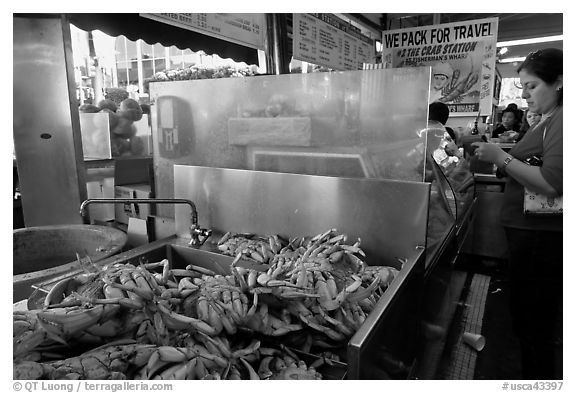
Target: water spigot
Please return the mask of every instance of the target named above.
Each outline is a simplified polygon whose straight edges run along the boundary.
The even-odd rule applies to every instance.
[[[197,224],[193,224],[190,228],[191,239],[189,243],[189,245],[196,245],[200,246],[210,237],[212,233],[212,229],[208,229],[200,228]]]
[[[191,223],[190,230],[191,240],[189,245],[201,245],[212,235],[212,230],[208,229],[200,228],[198,224],[198,213],[195,205],[191,200],[185,199],[166,199],[152,198],[148,199],[144,198],[98,198],[96,199],[88,199],[83,202],[80,207],[80,213],[86,223],[88,223],[87,212],[87,206],[92,203],[109,203],[116,204],[121,203],[123,204],[128,203],[167,204],[186,204],[190,206],[191,210]]]

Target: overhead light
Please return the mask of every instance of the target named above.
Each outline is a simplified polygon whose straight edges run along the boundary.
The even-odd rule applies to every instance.
[[[508,51],[508,47],[502,47],[498,52],[499,55],[503,55],[507,53]]]
[[[540,43],[556,41],[563,41],[563,35],[556,35],[554,36],[542,37],[525,39],[509,41],[497,42],[496,47],[512,46]]]
[[[523,62],[525,59],[525,57],[510,57],[512,58],[508,58],[500,59],[499,62],[502,63],[506,63]]]

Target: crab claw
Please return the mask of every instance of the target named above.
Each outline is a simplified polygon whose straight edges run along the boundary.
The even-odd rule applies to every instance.
[[[110,318],[120,310],[120,306],[115,303],[110,305],[97,305],[93,307],[85,309],[75,308],[63,308],[47,310],[38,312],[37,319],[42,326],[49,334],[62,339],[74,336],[84,331],[84,330]]]
[[[44,365],[43,364],[31,361],[24,361],[13,364],[13,378],[20,380],[34,380],[41,379],[46,373],[50,366]]]
[[[368,287],[359,289],[354,293],[353,293],[348,296],[348,300],[351,302],[357,302],[368,297],[373,294],[380,284],[381,280],[380,276],[376,276],[372,282]]]
[[[313,367],[307,367],[303,361],[299,361],[297,364],[295,363],[282,369],[277,373],[273,375],[270,379],[273,380],[322,380],[322,375],[316,371]]]
[[[246,369],[247,369],[249,376],[250,380],[260,380],[260,378],[258,374],[253,368],[245,359],[241,358],[240,359],[240,360],[243,364]]]
[[[157,306],[167,327],[176,330],[185,330],[192,329],[203,333],[210,336],[214,336],[217,335],[217,330],[209,324],[199,319],[194,318],[179,314],[173,311],[164,303],[159,302]]]
[[[242,256],[242,252],[239,252],[231,264],[231,271],[236,280],[238,281],[240,288],[243,292],[247,290],[248,288],[248,284],[246,280],[236,267],[237,263],[241,260]]]
[[[79,287],[82,283],[74,277],[70,277],[62,280],[56,283],[50,290],[46,296],[44,302],[44,306],[49,306],[56,303],[60,303],[69,295]]]

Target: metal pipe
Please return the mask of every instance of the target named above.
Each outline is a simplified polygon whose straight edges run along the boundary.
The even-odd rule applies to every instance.
[[[122,203],[137,203],[160,204],[188,204],[191,208],[191,222],[192,226],[197,226],[198,222],[198,217],[197,210],[195,204],[191,200],[185,199],[169,199],[154,198],[150,199],[146,198],[99,198],[95,199],[88,199],[83,202],[80,207],[80,213],[83,218],[86,217],[87,209],[87,205],[94,203],[111,203],[115,204]]]
[[[95,199],[88,199],[83,202],[80,207],[80,214],[86,224],[90,224],[87,214],[87,208],[89,204],[96,203],[110,203],[114,204],[135,203],[160,204],[186,204],[190,206],[191,210],[191,224],[190,229],[191,239],[190,244],[197,245],[202,245],[209,236],[211,236],[212,231],[208,229],[199,228],[198,223],[198,215],[196,206],[191,200],[185,199],[168,199],[154,198],[150,199],[142,198],[99,198]]]
[[[289,64],[290,60],[287,56],[286,43],[285,37],[287,36],[286,29],[286,18],[284,14],[266,14],[266,22],[267,26],[266,41],[267,72],[276,75],[285,74],[289,73]]]

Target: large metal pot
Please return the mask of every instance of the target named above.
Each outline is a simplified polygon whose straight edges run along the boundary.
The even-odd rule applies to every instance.
[[[62,225],[31,227],[13,230],[13,303],[25,299],[33,292],[31,285],[80,267],[77,258],[77,253],[84,257],[88,255],[93,262],[101,260],[120,252],[127,242],[127,235],[121,230],[106,226],[76,224],[78,225]]]

